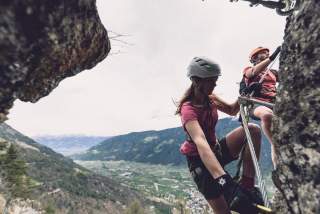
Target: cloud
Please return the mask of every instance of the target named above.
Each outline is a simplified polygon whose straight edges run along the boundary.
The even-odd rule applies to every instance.
[[[248,64],[248,53],[257,46],[263,45],[273,49],[282,42],[283,33],[285,24],[285,18],[276,15],[275,11],[262,7],[250,8],[246,2],[231,3],[227,0],[211,1],[189,0],[98,0],[98,9],[102,21],[109,30],[120,33],[132,35],[124,38],[133,46],[118,47],[114,46],[113,50],[119,48],[125,53],[117,55],[110,56],[90,71],[85,71],[74,77],[64,80],[52,94],[35,104],[16,102],[14,107],[11,111],[9,124],[28,135],[49,134],[66,134],[113,135],[136,131],[155,129],[161,129],[180,125],[180,119],[173,115],[175,110],[172,99],[178,99],[190,83],[186,76],[186,68],[191,58],[198,55],[210,57],[219,62],[222,68],[223,75],[218,82],[217,93],[224,97],[227,101],[233,101],[237,96],[238,87],[236,83],[240,81],[242,68]]]

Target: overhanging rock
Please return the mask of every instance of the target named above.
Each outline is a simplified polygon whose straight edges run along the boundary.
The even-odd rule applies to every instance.
[[[0,112],[0,121],[4,121],[9,110],[12,106],[15,99],[19,99],[25,101],[35,102],[47,95],[58,85],[60,81],[67,77],[73,76],[82,71],[93,67],[107,56],[110,50],[110,44],[107,33],[100,20],[97,12],[95,0],[5,0],[0,1]]]

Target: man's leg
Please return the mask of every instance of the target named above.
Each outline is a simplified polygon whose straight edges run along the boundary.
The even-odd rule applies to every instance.
[[[261,125],[262,129],[271,145],[271,156],[274,168],[276,168],[277,162],[276,154],[275,153],[275,148],[272,139],[271,127],[272,123],[273,111],[270,109],[264,106],[259,106],[255,108],[253,112],[253,115],[261,120]]]

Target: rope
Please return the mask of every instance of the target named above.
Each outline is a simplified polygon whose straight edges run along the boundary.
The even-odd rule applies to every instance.
[[[260,189],[264,203],[266,207],[270,207],[269,201],[267,195],[265,185],[265,181],[263,180],[259,165],[255,152],[249,129],[248,126],[248,119],[246,119],[245,110],[245,108],[243,104],[240,104],[240,112],[242,120],[242,122],[245,132],[250,152],[253,162],[256,174],[258,181],[258,185]]]

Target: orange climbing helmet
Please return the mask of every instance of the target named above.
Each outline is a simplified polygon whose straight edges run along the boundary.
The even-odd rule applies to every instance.
[[[264,47],[258,47],[253,50],[251,52],[249,56],[249,58],[250,62],[252,62],[255,55],[262,51],[268,51],[269,53],[269,49]]]

